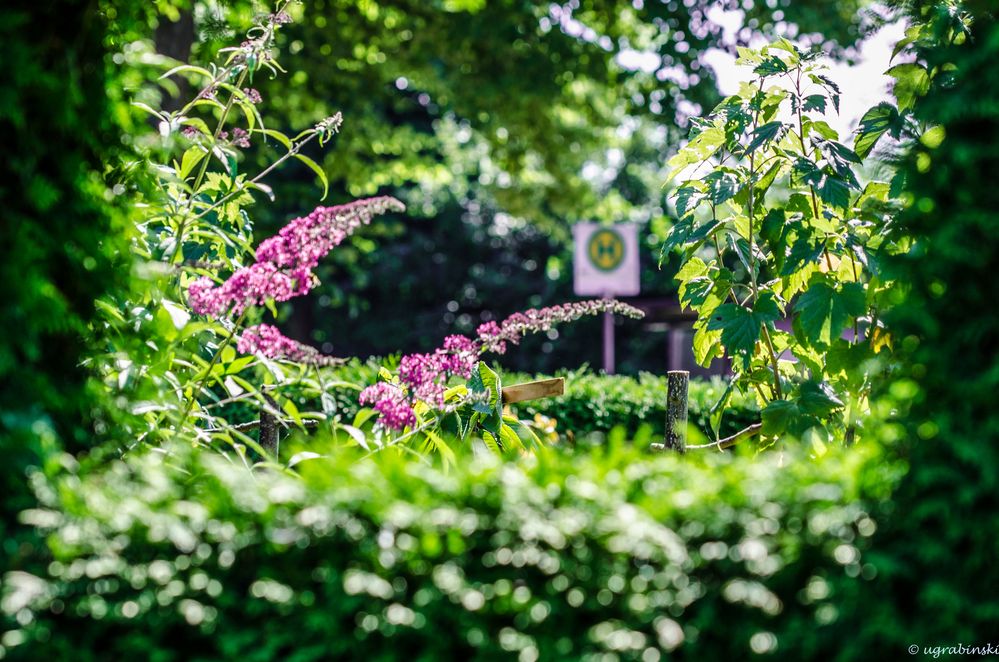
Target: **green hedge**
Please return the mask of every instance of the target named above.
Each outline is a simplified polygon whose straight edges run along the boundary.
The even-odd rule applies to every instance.
[[[530,418],[539,413],[556,419],[559,432],[571,431],[577,435],[593,431],[606,432],[620,426],[634,435],[641,425],[650,425],[655,436],[661,436],[665,429],[666,377],[642,372],[638,377],[601,375],[585,370],[555,373],[566,378],[565,392],[563,396],[522,403],[514,407],[522,418]],[[713,437],[709,420],[711,409],[724,393],[726,384],[718,378],[710,380],[691,380],[689,387],[689,422],[707,437]],[[754,399],[735,393],[721,420],[720,436],[728,436],[759,420],[759,413]],[[504,374],[504,384],[512,384],[546,378],[546,375]]]
[[[34,476],[41,505],[23,516],[45,534],[53,558],[38,575],[18,571],[5,577],[4,610],[21,624],[2,638],[7,656],[35,659],[353,659],[583,659],[612,652],[612,659],[651,660],[671,651],[691,659],[742,659],[752,650],[813,650],[823,629],[833,628],[838,611],[829,588],[838,577],[860,584],[874,572],[864,555],[884,498],[899,472],[866,447],[829,455],[820,464],[786,454],[647,456],[614,439],[607,446],[582,452],[552,451],[506,463],[490,454],[468,458],[449,472],[388,452],[364,461],[344,454],[299,463],[303,479],[265,470],[252,473],[216,453],[177,448],[118,461],[88,474],[73,466],[52,481]]]
[[[606,433],[617,427],[623,428],[631,435],[636,434],[641,426],[647,425],[654,436],[662,436],[665,426],[666,377],[642,372],[638,377],[601,375],[585,368],[573,371],[562,371],[549,375],[502,372],[503,385],[511,385],[554,376],[566,377],[565,395],[517,404],[513,408],[520,417],[529,419],[540,413],[556,420],[556,431],[562,434],[571,433],[576,437],[582,437],[592,432]],[[709,421],[711,407],[718,401],[725,389],[725,383],[715,378],[710,380],[692,379],[689,389],[689,421],[707,437],[713,437]],[[735,392],[721,421],[720,436],[732,434],[759,420],[759,413],[754,399]],[[367,361],[355,360],[335,371],[336,378],[349,383],[365,385],[376,382],[380,365],[393,365],[393,359],[372,359]],[[358,408],[356,391],[343,387],[331,390],[343,420],[350,420]]]

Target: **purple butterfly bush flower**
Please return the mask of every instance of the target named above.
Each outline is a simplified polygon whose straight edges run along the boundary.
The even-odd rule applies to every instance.
[[[406,396],[398,386],[383,381],[366,388],[361,392],[359,400],[362,405],[372,405],[375,410],[379,412],[381,423],[387,427],[398,430],[414,425],[416,421],[416,416]]]
[[[237,127],[233,129],[233,134],[231,144],[237,147],[244,148],[244,149],[250,147],[249,133],[245,130]]]
[[[199,278],[188,287],[188,300],[195,313],[211,317],[221,317],[229,313],[239,315],[252,305],[262,305],[269,299],[280,302],[305,294],[315,287],[319,280],[312,271],[327,254],[360,227],[369,223],[374,216],[393,211],[404,211],[404,205],[393,197],[382,196],[331,207],[318,207],[308,215],[289,222],[278,234],[267,239],[257,247],[255,263],[238,270],[218,286],[208,277]]]
[[[243,331],[237,345],[238,351],[244,354],[258,354],[273,359],[283,359],[306,364],[323,366],[338,365],[344,363],[343,359],[324,355],[314,348],[298,342],[283,335],[276,327],[264,324],[249,327]]]
[[[640,310],[617,300],[602,299],[570,303],[513,314],[501,323],[487,322],[478,327],[476,341],[460,335],[453,335],[446,338],[443,346],[432,353],[407,355],[401,359],[398,371],[399,386],[381,382],[365,389],[361,394],[361,404],[372,404],[378,412],[389,411],[391,415],[381,415],[380,424],[399,431],[412,423],[404,422],[416,419],[398,415],[402,409],[410,411],[417,400],[442,410],[448,380],[454,376],[469,379],[482,354],[489,352],[502,354],[507,350],[507,343],[517,344],[524,334],[545,332],[557,324],[574,321],[584,316],[610,312],[633,318],[641,318],[645,314]]]

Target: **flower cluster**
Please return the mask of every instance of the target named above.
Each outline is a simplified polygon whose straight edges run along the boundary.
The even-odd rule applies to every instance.
[[[416,421],[416,416],[405,394],[398,386],[383,381],[363,389],[359,397],[360,404],[365,405],[371,404],[375,410],[379,412],[381,423],[387,427],[398,430],[414,425]]]
[[[242,148],[246,148],[250,147],[249,133],[245,130],[237,127],[233,129],[233,134],[231,144],[234,146]]]
[[[244,354],[260,354],[265,357],[273,359],[283,359],[300,363],[322,366],[338,365],[344,363],[343,359],[324,355],[314,348],[286,337],[275,327],[265,324],[260,324],[248,328],[243,331],[237,345],[237,350]]]
[[[247,100],[252,104],[258,104],[262,102],[262,97],[258,90],[254,88],[244,88],[243,91],[246,96]]]
[[[229,311],[239,315],[250,305],[262,305],[269,299],[283,301],[305,294],[317,284],[318,280],[312,271],[327,254],[358,228],[369,223],[373,217],[391,211],[404,211],[404,205],[393,197],[383,196],[331,207],[319,207],[307,216],[295,219],[286,225],[278,234],[263,241],[256,250],[256,263],[235,271],[222,285],[215,285],[210,278],[202,277],[188,287],[189,304],[197,314],[218,317]]]
[[[584,316],[608,312],[636,319],[643,317],[644,313],[640,310],[617,300],[600,299],[568,303],[540,309],[532,309],[511,315],[500,324],[489,322],[480,325],[477,330],[477,335],[482,347],[482,351],[503,354],[507,348],[507,343],[518,344],[523,334],[545,332],[557,324],[575,321]]]
[[[405,356],[401,359],[398,371],[400,382],[408,387],[409,393],[413,398],[427,403],[437,408],[443,407],[447,382],[453,375],[468,379],[479,357],[478,349],[469,338],[459,335],[451,335],[445,341],[444,346],[429,354],[414,354]]]
[[[405,419],[399,413],[404,409],[411,412],[415,401],[422,401],[438,409],[443,408],[447,381],[454,376],[469,379],[482,354],[487,352],[504,353],[508,343],[518,343],[524,334],[546,331],[556,324],[573,321],[587,315],[609,312],[639,319],[645,314],[638,309],[618,301],[605,299],[563,304],[538,310],[534,309],[512,315],[501,323],[487,322],[477,329],[478,343],[460,334],[447,337],[443,346],[432,353],[407,355],[401,359],[398,371],[400,386],[379,383],[366,389],[361,394],[361,404],[373,404],[377,412],[390,411],[390,416],[382,415],[381,423],[389,428],[401,429],[409,423],[398,424]]]

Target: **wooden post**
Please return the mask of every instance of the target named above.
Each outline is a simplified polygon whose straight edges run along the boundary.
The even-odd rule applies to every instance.
[[[279,432],[278,422],[274,415],[268,410],[268,406],[278,410],[277,402],[270,395],[264,394],[266,405],[260,408],[259,429],[258,443],[266,450],[272,452],[277,452],[278,448]]]
[[[688,415],[688,394],[689,372],[676,370],[667,372],[667,407],[665,441],[664,447],[682,454],[686,453],[686,438]]]

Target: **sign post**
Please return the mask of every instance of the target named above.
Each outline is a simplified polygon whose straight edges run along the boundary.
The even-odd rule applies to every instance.
[[[580,296],[600,296],[608,298],[619,295],[632,297],[640,292],[639,250],[636,224],[625,223],[609,226],[592,223],[581,223],[573,226],[574,246],[574,292]],[[608,374],[614,374],[614,322],[612,313],[604,313],[603,330],[603,369]]]

